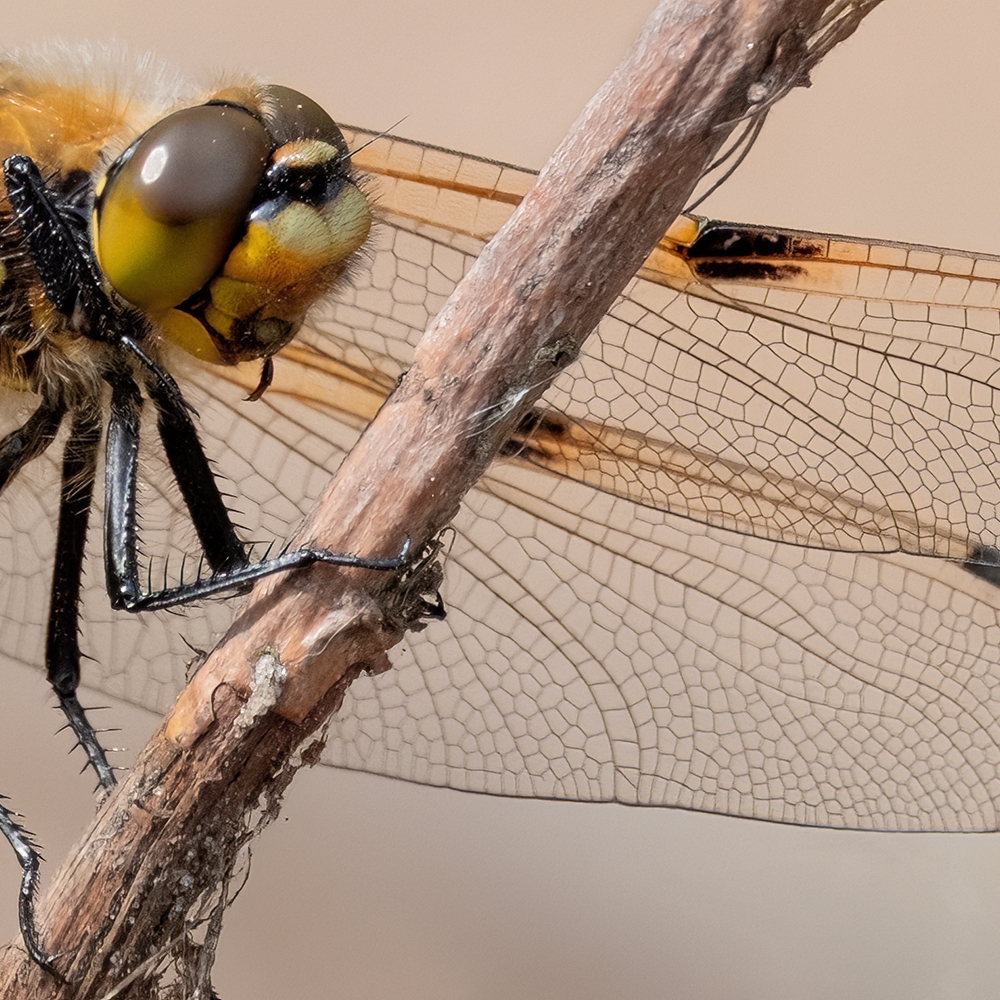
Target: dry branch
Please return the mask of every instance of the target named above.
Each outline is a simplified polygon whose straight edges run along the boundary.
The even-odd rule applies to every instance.
[[[680,209],[734,125],[794,85],[807,82],[810,66],[853,29],[878,0],[726,0],[706,4],[672,0],[657,8],[632,50],[585,110],[523,203],[443,309],[417,350],[415,363],[344,464],[303,534],[332,550],[392,555],[408,537],[418,546],[446,524],[521,415],[568,363]],[[387,614],[387,605],[400,597],[383,575],[317,567],[264,582],[141,755],[132,774],[100,814],[40,901],[40,935],[69,981],[61,984],[29,963],[16,943],[0,959],[0,995],[12,998],[94,998],[108,996],[134,968],[183,935],[196,905],[212,898],[246,838],[247,816],[278,797],[294,771],[293,754],[339,703],[348,684],[361,671],[387,668],[386,650],[401,638],[400,609]],[[166,995],[140,976],[115,996],[134,998]]]

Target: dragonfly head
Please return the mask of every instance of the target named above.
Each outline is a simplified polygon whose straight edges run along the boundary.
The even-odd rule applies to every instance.
[[[202,360],[230,364],[272,356],[295,335],[309,306],[332,289],[371,230],[371,211],[351,172],[349,152],[340,130],[317,103],[290,88],[267,86],[259,88],[231,88],[215,95],[207,104],[174,112],[143,133],[110,166],[97,186],[91,232],[97,259],[109,283],[125,300],[147,311],[168,339]]]

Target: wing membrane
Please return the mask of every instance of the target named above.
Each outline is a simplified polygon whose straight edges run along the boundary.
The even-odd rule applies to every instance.
[[[997,259],[683,219],[672,229],[589,342],[579,365],[567,371],[468,500],[458,520],[443,589],[449,617],[411,638],[394,671],[355,683],[326,748],[327,762],[419,781],[494,793],[676,806],[796,823],[887,829],[997,829],[1000,602],[996,588],[937,555],[959,560],[998,537],[995,275]],[[369,172],[383,219],[374,249],[344,294],[311,317],[311,328],[277,360],[274,385],[256,404],[239,401],[260,371],[194,370],[190,381],[214,463],[247,502],[244,520],[251,536],[288,535],[407,365],[425,326],[533,180],[527,172],[393,139],[376,139],[355,158]],[[101,687],[160,710],[176,687],[180,641],[169,620],[116,625],[96,584],[87,594],[90,650],[105,671]],[[227,612],[212,605],[212,620],[189,617],[197,645]],[[14,583],[0,596],[7,623],[24,610]],[[173,499],[153,496],[150,519],[169,524]],[[156,548],[177,558],[184,545],[166,529]],[[11,654],[27,653],[4,623],[0,643]]]
[[[843,551],[910,552],[962,559],[998,537],[1000,437],[996,333],[1000,259],[918,247],[682,219],[672,228],[588,344],[581,361],[560,379],[519,439],[521,458],[639,503],[759,537]],[[376,139],[357,158],[364,169],[381,171],[377,193],[387,221],[426,238],[424,267],[412,260],[414,299],[364,318],[370,327],[396,322],[421,330],[426,310],[417,301],[435,281],[446,290],[458,269],[434,266],[447,248],[476,252],[469,238],[487,239],[503,222],[533,174],[396,140]],[[384,358],[384,341],[373,352]]]
[[[784,822],[876,829],[995,829],[998,612],[982,599],[989,587],[956,566],[904,556],[882,557],[796,548],[680,521],[573,482],[506,468],[472,495],[461,516],[444,593],[450,616],[409,641],[409,652],[389,673],[354,684],[326,751],[333,763],[420,781],[493,793],[681,807]]]

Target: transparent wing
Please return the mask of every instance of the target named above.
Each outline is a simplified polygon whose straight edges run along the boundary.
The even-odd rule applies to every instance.
[[[760,537],[845,551],[908,552],[963,558],[1000,536],[998,325],[1000,258],[682,218],[671,229],[589,342],[579,363],[563,375],[521,440],[523,458],[642,504]],[[382,171],[391,216],[451,223],[456,232],[487,239],[506,217],[533,175],[409,144],[383,141],[364,150],[366,169]]]
[[[392,672],[356,683],[330,734],[328,762],[414,780],[496,793],[677,806],[797,823],[892,829],[994,829],[1000,743],[997,694],[1000,598],[995,587],[944,556],[959,560],[996,540],[997,463],[994,259],[746,228],[712,227],[688,219],[674,228],[510,448],[471,495],[458,520],[443,587],[449,618],[410,638]],[[218,470],[235,484],[250,536],[287,535],[406,365],[424,327],[532,179],[525,172],[399,141],[379,139],[356,158],[370,172],[384,218],[378,244],[349,287],[278,362],[274,385],[259,403],[241,403],[240,381],[252,388],[259,372],[193,371],[189,382]],[[181,626],[167,616],[113,626],[96,585],[87,595],[87,641],[106,690],[162,710],[180,680],[172,663],[183,630],[193,642],[220,626],[196,613]],[[174,500],[149,488],[147,547],[177,558],[186,540],[173,534]],[[14,545],[47,514],[31,506],[4,544]],[[40,534],[29,543],[40,566],[51,546]],[[14,581],[0,597],[20,612]]]
[[[505,468],[473,495],[460,516],[444,594],[450,616],[413,639],[394,671],[354,683],[326,753],[335,764],[436,784],[503,794],[674,806],[801,824],[886,829],[996,829],[998,617],[990,587],[953,564],[796,548],[680,521],[581,485]]]

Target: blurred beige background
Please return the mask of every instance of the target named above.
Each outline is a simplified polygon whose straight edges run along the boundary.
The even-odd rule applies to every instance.
[[[676,998],[982,998],[1000,995],[1000,840],[990,836],[857,834],[781,827],[679,812],[487,799],[321,769],[299,776],[282,818],[256,846],[251,881],[228,916],[215,979],[222,1000],[401,997],[410,1000],[588,1000]],[[639,29],[652,0],[324,3],[305,0],[157,3],[38,0],[4,7],[2,43],[13,46],[49,37],[125,40],[188,71],[250,70],[308,92],[340,119],[537,168]],[[819,68],[811,90],[797,92],[777,108],[747,163],[703,210],[726,218],[1000,252],[1000,196],[996,189],[1000,10],[992,0],[887,0],[855,37]],[[90,775],[76,776],[81,757],[64,758],[69,739],[49,736],[58,723],[42,680],[13,667],[2,674],[0,783],[58,863],[92,810]],[[16,866],[0,849],[0,936],[14,934]],[[116,706],[105,717],[127,730],[117,741],[137,749],[155,721],[143,713]]]

